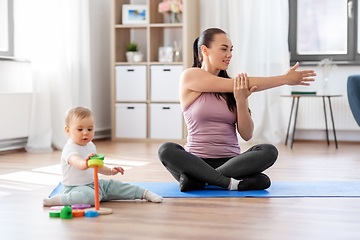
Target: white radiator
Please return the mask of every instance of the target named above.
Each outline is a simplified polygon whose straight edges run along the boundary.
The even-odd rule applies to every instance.
[[[325,119],[324,114],[323,99],[319,97],[302,97],[300,98],[297,122],[296,129],[313,129],[318,130],[325,129]],[[331,97],[331,103],[336,131],[337,130],[359,130],[360,128],[355,121],[350,109],[347,98],[344,94],[342,97]],[[327,115],[327,120],[328,128],[332,130],[332,125],[328,98],[325,98],[326,111]],[[295,111],[295,106],[294,107],[294,113]]]
[[[8,150],[22,147],[26,144],[26,139],[28,135],[30,119],[32,97],[32,93],[0,93],[0,111],[1,115],[0,120],[0,150]]]

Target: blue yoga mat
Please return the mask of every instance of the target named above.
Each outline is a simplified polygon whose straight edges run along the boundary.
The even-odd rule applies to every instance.
[[[230,191],[214,186],[208,186],[203,190],[184,192],[180,192],[177,182],[143,182],[131,183],[133,184],[149,190],[165,198],[186,198],[225,197],[263,197],[270,198],[277,197],[281,198],[290,197],[360,197],[360,182],[346,181],[319,181],[317,182],[272,182],[272,185],[267,190],[245,191]],[[52,192],[49,197],[62,193],[63,185],[60,183]]]

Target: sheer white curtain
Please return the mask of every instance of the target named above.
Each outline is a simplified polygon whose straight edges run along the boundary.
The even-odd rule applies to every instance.
[[[254,0],[250,1],[246,0],[201,0],[201,22],[200,20],[201,31],[210,27],[219,27],[226,31],[229,35],[234,46],[233,56],[229,70],[229,75],[234,76],[241,72],[245,72],[250,76],[271,76],[284,74],[289,68],[288,33],[288,0]],[[249,99],[250,107],[255,126],[252,142],[264,142],[277,143],[284,140],[287,125],[285,113],[288,114],[288,109],[285,101],[282,101],[280,95],[290,90],[286,86],[252,94]]]
[[[32,152],[51,151],[52,147],[62,149],[67,139],[64,130],[64,115],[67,109],[74,106],[81,105],[91,108],[90,44],[89,31],[89,4],[87,0],[34,0],[30,1],[24,0],[15,0],[15,23],[17,27],[16,34],[17,57],[30,59],[33,73],[33,97],[29,137],[26,149]]]

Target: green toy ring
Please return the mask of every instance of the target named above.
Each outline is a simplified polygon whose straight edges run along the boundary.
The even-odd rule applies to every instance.
[[[55,218],[60,218],[60,216],[61,210],[52,210],[49,212],[49,216]]]
[[[89,158],[92,159],[104,160],[105,156],[102,154],[97,154],[94,156]]]

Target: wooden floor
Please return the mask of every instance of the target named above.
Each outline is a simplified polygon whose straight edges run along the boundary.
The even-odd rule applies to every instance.
[[[47,196],[60,180],[60,151],[49,153],[36,154],[23,152],[0,154],[0,239],[8,240],[19,239],[75,239],[79,240],[92,239],[263,239],[271,240],[276,239],[360,239],[360,198],[192,198],[164,199],[163,203],[159,204],[142,201],[121,201],[102,203],[102,207],[112,208],[115,213],[94,218],[76,218],[69,220],[48,217],[49,208],[42,206],[42,199]],[[333,142],[329,147],[323,142],[295,142],[292,150],[282,144],[277,145],[279,152],[279,159],[272,168],[266,172],[273,181],[345,181],[360,181],[360,143],[339,143],[339,148],[335,149]],[[102,153],[113,163],[119,163],[126,168],[125,175],[113,177],[124,182],[165,181],[175,181],[161,164],[156,156],[159,143],[123,143],[107,141],[96,141],[98,153]],[[246,150],[250,145],[243,144],[241,149]]]

